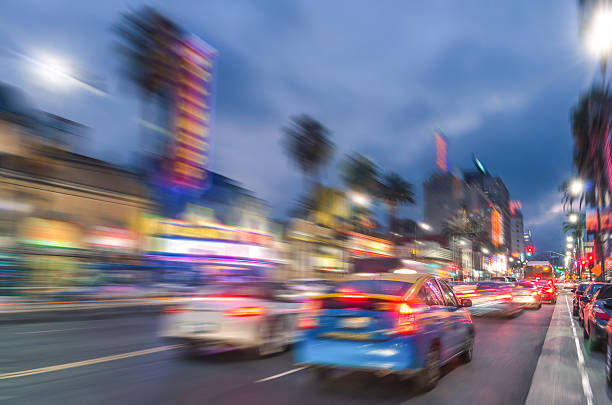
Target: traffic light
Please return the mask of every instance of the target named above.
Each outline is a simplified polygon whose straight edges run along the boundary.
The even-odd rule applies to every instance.
[[[595,265],[594,264],[595,259],[594,254],[590,253],[587,256],[587,258],[589,266]]]
[[[531,257],[533,255],[534,251],[534,250],[533,246],[527,246],[526,249],[526,255],[527,257]]]

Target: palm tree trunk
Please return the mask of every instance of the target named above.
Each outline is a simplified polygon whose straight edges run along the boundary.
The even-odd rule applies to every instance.
[[[389,201],[387,202],[389,209],[389,214],[388,212],[389,218],[389,233],[391,233],[395,231],[396,213],[396,204],[393,202]],[[416,231],[415,234],[416,236]]]

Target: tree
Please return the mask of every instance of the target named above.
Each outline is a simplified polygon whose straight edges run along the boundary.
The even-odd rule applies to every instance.
[[[333,156],[335,146],[329,138],[330,134],[329,130],[319,122],[307,115],[302,115],[292,118],[289,126],[282,129],[285,135],[283,142],[286,153],[292,161],[302,172],[309,198],[314,198],[316,189],[320,183],[320,177],[322,169],[328,164]]]
[[[113,30],[116,34],[118,39],[115,48],[121,62],[120,71],[124,79],[138,91],[141,101],[141,121],[146,122],[147,108],[154,98],[166,103],[170,100],[173,83],[179,59],[175,51],[179,33],[179,27],[169,19],[154,9],[146,6],[122,15],[118,23],[113,26]],[[147,141],[146,125],[141,125],[141,147],[143,151]]]
[[[372,196],[376,196],[379,189],[379,185],[378,181],[379,177],[379,170],[376,164],[366,157],[358,153],[353,154],[346,157],[341,166],[341,176],[343,181],[348,188],[352,190],[368,194]]]
[[[383,176],[378,183],[379,189],[377,194],[380,199],[386,203],[389,211],[389,230],[393,231],[395,226],[397,206],[405,204],[415,204],[413,189],[412,184],[406,181],[399,175],[396,173],[392,172]]]
[[[587,202],[596,207],[597,219],[597,227],[595,231],[595,244],[597,256],[600,260],[601,268],[604,269],[604,258],[601,234],[601,209],[612,188],[612,167],[610,141],[609,137],[610,129],[610,120],[612,112],[612,100],[609,95],[607,88],[594,87],[582,95],[578,103],[574,108],[571,115],[572,132],[574,140],[574,151],[573,162],[579,176],[588,184],[592,184],[592,194],[586,194]]]

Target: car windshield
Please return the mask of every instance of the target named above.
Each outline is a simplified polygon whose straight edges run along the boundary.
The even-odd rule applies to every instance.
[[[275,288],[275,286],[270,283],[253,282],[247,283],[238,283],[232,282],[230,283],[220,283],[212,285],[206,288],[205,295],[236,297],[243,297],[263,299],[271,299]]]
[[[335,293],[358,293],[375,294],[397,296],[403,296],[413,284],[413,283],[401,281],[379,280],[356,280],[354,281],[349,281],[341,283],[335,288]]]

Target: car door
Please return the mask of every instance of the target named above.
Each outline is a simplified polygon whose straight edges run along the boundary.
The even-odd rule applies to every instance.
[[[426,302],[430,307],[430,316],[432,317],[433,325],[439,334],[441,347],[440,350],[441,359],[445,360],[451,357],[454,344],[451,334],[451,326],[448,318],[445,301],[441,290],[439,286],[433,278],[429,278],[424,284],[423,287],[427,298]]]
[[[462,350],[467,339],[468,329],[467,331],[467,326],[464,322],[464,315],[462,310],[460,310],[458,301],[452,290],[444,280],[436,279],[442,292],[445,304],[443,308],[446,314],[446,318],[448,319],[449,327],[450,354],[451,356],[456,354]]]

